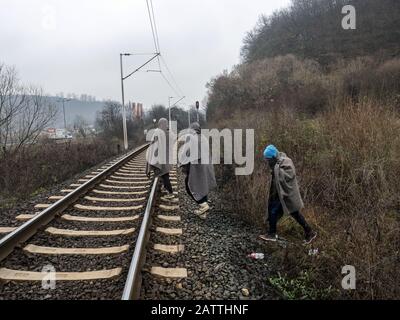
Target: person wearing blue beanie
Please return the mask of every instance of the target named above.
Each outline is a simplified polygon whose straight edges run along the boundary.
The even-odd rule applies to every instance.
[[[274,145],[270,145],[266,147],[264,151],[264,157],[265,159],[269,159],[276,158],[278,154],[278,150]]]
[[[309,244],[315,239],[317,235],[308,224],[300,211],[304,206],[301,196],[297,180],[295,168],[293,162],[285,153],[281,152],[273,145],[268,145],[265,149],[263,155],[268,162],[271,171],[271,175],[268,202],[268,217],[269,229],[268,234],[259,236],[261,239],[267,241],[278,241],[277,230],[277,223],[284,213],[290,214],[303,228],[305,233],[305,244]]]

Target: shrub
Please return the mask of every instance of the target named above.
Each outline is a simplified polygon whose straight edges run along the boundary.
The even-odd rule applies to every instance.
[[[227,176],[220,190],[231,190],[225,196],[232,205],[231,210],[250,222],[265,227],[267,187],[270,176],[269,170],[262,158],[262,152],[266,145],[272,143],[291,157],[295,164],[306,207],[303,213],[320,234],[315,244],[321,253],[315,258],[309,258],[307,250],[299,250],[297,246],[271,252],[284,272],[295,278],[304,270],[313,275],[313,285],[317,288],[331,288],[340,290],[340,297],[361,298],[399,298],[400,288],[394,284],[400,282],[400,272],[398,268],[400,257],[398,250],[400,240],[398,211],[400,207],[400,186],[397,182],[400,177],[400,118],[393,109],[371,101],[364,101],[356,104],[350,103],[333,108],[312,119],[306,118],[287,110],[258,113],[248,112],[246,119],[239,114],[218,123],[221,127],[242,128],[254,128],[256,132],[256,163],[253,175],[245,177]],[[341,290],[341,268],[345,265],[355,265],[357,272],[357,290],[349,292]],[[279,233],[295,242],[301,241],[301,230],[291,219],[280,222]]]
[[[310,276],[308,272],[302,272],[299,276],[292,279],[288,279],[288,278],[278,273],[278,275],[274,277],[270,277],[268,280],[277,290],[280,295],[285,299],[290,300],[307,300],[326,299],[331,297],[334,295],[334,291],[331,286],[324,289],[320,289],[315,287]]]
[[[350,101],[354,103],[370,100],[376,100],[384,104],[400,107],[400,58],[384,61],[376,61],[370,57],[362,57],[347,61],[341,61],[325,71],[318,62],[311,60],[302,60],[292,55],[286,56],[279,56],[237,66],[231,73],[225,73],[213,79],[208,85],[208,91],[207,118],[216,121],[224,118],[228,118],[235,112],[245,112],[249,110],[268,111],[285,109],[306,115],[314,116],[329,109],[346,103]]]
[[[10,153],[0,159],[0,194],[4,197],[12,196],[20,198],[24,198],[41,188],[45,188],[70,178],[74,175],[109,158],[117,154],[117,149],[116,145],[106,143],[101,140],[96,139],[83,142],[62,144],[50,143],[26,146],[17,153]]]

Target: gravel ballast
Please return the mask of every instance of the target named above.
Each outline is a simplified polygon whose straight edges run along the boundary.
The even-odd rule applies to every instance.
[[[70,221],[57,217],[47,225],[40,230],[24,244],[22,244],[17,248],[0,264],[0,268],[5,268],[22,271],[42,272],[44,266],[53,266],[56,272],[83,272],[107,270],[117,268],[122,268],[121,274],[113,279],[81,281],[57,281],[54,289],[43,288],[41,281],[31,282],[4,281],[0,282],[0,300],[15,299],[27,299],[31,300],[56,299],[72,300],[79,299],[98,299],[117,300],[121,298],[128,270],[135,246],[136,239],[138,235],[148,195],[144,194],[139,202],[129,201],[118,206],[144,205],[140,210],[120,211],[107,210],[103,211],[86,211],[71,207],[64,212],[73,216],[96,217],[124,217],[139,216],[138,220],[121,222],[90,222]],[[23,250],[26,244],[49,247],[72,248],[104,248],[129,245],[129,250],[123,253],[103,255],[55,255],[33,254]],[[128,235],[108,236],[76,236],[72,237],[53,235],[44,230],[49,227],[72,230],[98,230],[105,231],[135,228],[134,232]],[[52,203],[46,198],[51,195],[58,195],[61,188],[69,189],[69,184],[76,181],[79,177],[74,177],[73,181],[68,181],[24,205],[18,206],[9,219],[13,219],[20,213],[32,213],[40,210],[33,210],[34,205],[38,203]],[[76,202],[93,206],[116,207],[115,202],[107,202],[91,201],[81,198]],[[96,168],[92,168],[79,176],[85,176]],[[86,194],[95,197],[100,197],[91,191]],[[130,195],[125,198],[134,199],[139,197]],[[96,186],[96,190],[105,190],[100,186]],[[118,194],[113,198],[122,198]],[[112,191],[123,191],[118,188]]]
[[[272,263],[267,256],[261,260],[254,260],[248,257],[251,252],[265,252],[265,244],[257,239],[261,231],[220,209],[213,208],[212,204],[210,214],[205,221],[193,214],[198,205],[186,194],[183,175],[178,171],[178,191],[179,203],[170,203],[157,199],[152,221],[146,262],[143,269],[143,281],[141,291],[141,299],[193,300],[252,299],[274,299],[278,297],[267,281],[273,269]],[[130,245],[128,252],[112,255],[64,255],[58,256],[26,253],[22,248],[27,244],[21,244],[0,266],[11,269],[41,272],[43,266],[52,265],[58,272],[78,272],[111,269],[121,267],[123,272],[115,279],[84,281],[58,281],[54,290],[42,288],[41,282],[0,282],[0,299],[111,299],[116,300],[120,299],[142,220],[148,194],[145,200],[138,202],[131,201],[120,204],[109,202],[94,202],[81,198],[77,203],[96,206],[131,206],[143,204],[144,208],[136,211],[83,211],[72,207],[63,212],[75,216],[98,217],[123,217],[139,215],[139,219],[128,222],[80,222],[64,220],[58,217],[48,225],[55,228],[77,230],[110,230],[135,228],[135,233],[123,236],[69,237],[53,235],[41,230],[28,241],[30,245],[69,248],[97,248]],[[50,203],[46,197],[59,194],[59,190],[69,188],[69,184],[74,183],[79,177],[75,177],[25,204],[19,205],[3,222],[15,221],[15,216],[22,213],[34,213],[33,206],[38,203]],[[189,276],[183,279],[162,279],[149,274],[152,266],[168,268],[186,268]],[[174,245],[181,244],[185,246],[184,252],[173,254],[161,253],[154,250],[154,244]],[[157,227],[182,229],[183,234],[172,236],[156,232]],[[182,221],[165,221],[158,219],[156,215],[180,216]],[[179,209],[172,211],[164,211],[159,208],[159,204],[170,205],[179,205]],[[209,195],[212,203],[218,203],[219,196],[217,191]],[[96,168],[92,168],[79,176],[82,177],[92,172]],[[94,197],[104,197],[89,191],[88,195]],[[121,198],[135,198],[143,196],[115,196]],[[108,191],[98,185],[96,189]],[[121,189],[114,189],[111,191],[128,191]],[[109,199],[113,196],[103,196]]]
[[[261,231],[224,212],[212,208],[206,220],[202,220],[194,214],[197,204],[186,194],[183,177],[179,173],[179,200],[180,210],[173,212],[161,212],[157,209],[155,214],[180,215],[182,221],[171,223],[153,219],[153,223],[146,263],[143,273],[143,281],[141,295],[141,299],[165,299],[169,300],[180,299],[190,300],[204,299],[208,300],[231,299],[276,299],[276,294],[266,281],[271,274],[271,262],[266,258],[262,260],[253,260],[247,256],[252,252],[264,252],[266,245],[257,239]],[[150,274],[151,266],[156,266],[168,268],[186,268],[188,272],[188,278],[175,280],[158,278]],[[186,247],[183,253],[173,254],[159,253],[152,249],[155,244],[182,244]],[[156,226],[170,228],[182,228],[184,233],[180,236],[168,236],[153,232]],[[213,192],[210,196],[210,200],[214,203],[218,201],[218,192]]]

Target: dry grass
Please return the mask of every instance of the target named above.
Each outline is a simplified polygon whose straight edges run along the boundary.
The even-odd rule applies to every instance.
[[[284,105],[288,110],[310,115],[314,115],[325,111],[331,106],[343,105],[349,100],[355,103],[363,103],[367,99],[373,99],[385,105],[390,105],[400,109],[400,59],[396,58],[388,61],[380,62],[370,57],[362,57],[349,61],[341,61],[327,69],[322,67],[318,62],[310,60],[302,60],[292,55],[274,57],[237,66],[231,73],[222,74],[211,81],[208,86],[209,92],[207,115],[208,119],[218,119],[230,117],[233,112],[257,109],[261,111],[270,110],[281,110]]]
[[[309,256],[307,249],[291,245],[285,250],[271,250],[287,277],[295,277],[307,270],[315,287],[321,289],[332,287],[331,297],[362,299],[392,299],[400,297],[399,249],[400,245],[400,183],[400,119],[395,110],[370,101],[365,101],[358,103],[345,103],[310,120],[290,111],[248,113],[246,118],[236,114],[228,120],[218,122],[220,127],[256,129],[256,164],[253,176],[243,177],[226,176],[223,188],[231,193],[233,207],[249,222],[264,225],[269,171],[262,158],[262,151],[266,145],[272,143],[291,157],[295,163],[306,206],[304,212],[307,218],[320,234],[315,244],[319,251],[318,256]],[[341,289],[341,268],[345,265],[355,265],[357,272],[357,290],[345,291]],[[302,236],[301,229],[290,219],[283,219],[279,226],[281,236],[300,241]]]
[[[5,197],[26,198],[37,190],[42,188],[46,188],[70,178],[74,175],[105,160],[110,157],[117,154],[117,150],[116,146],[98,139],[93,139],[84,142],[61,144],[50,143],[33,145],[27,145],[17,153],[10,153],[0,158],[0,196]]]

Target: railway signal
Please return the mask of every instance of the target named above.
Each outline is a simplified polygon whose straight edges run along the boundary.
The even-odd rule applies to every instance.
[[[197,115],[197,121],[199,124],[199,105],[200,107],[199,101],[196,101],[196,105]]]

